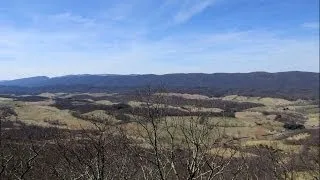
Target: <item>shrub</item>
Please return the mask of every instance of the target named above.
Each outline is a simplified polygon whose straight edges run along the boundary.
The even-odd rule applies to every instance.
[[[285,123],[283,127],[286,129],[293,130],[301,129],[305,129],[305,126],[301,124],[291,123]]]

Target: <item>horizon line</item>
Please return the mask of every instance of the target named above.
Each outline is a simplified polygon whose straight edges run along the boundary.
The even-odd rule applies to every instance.
[[[192,72],[178,73],[172,72],[174,73],[147,73],[143,74],[138,73],[128,74],[90,74],[86,73],[82,74],[71,74],[52,76],[46,75],[42,75],[28,76],[19,78],[11,79],[0,79],[0,82],[7,81],[11,81],[24,79],[42,77],[51,79],[53,78],[57,78],[71,76],[140,76],[149,75],[162,76],[166,75],[183,74],[204,74],[208,75],[219,74],[241,74],[260,73],[267,73],[271,74],[284,73],[294,72],[313,73],[317,73],[319,74],[320,72],[306,71],[292,70],[290,71],[279,71],[275,72],[261,71],[239,72],[216,72],[212,73],[198,72]]]

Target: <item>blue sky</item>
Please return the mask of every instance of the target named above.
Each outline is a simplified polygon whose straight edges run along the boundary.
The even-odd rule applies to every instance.
[[[0,79],[12,79],[37,75],[58,76],[70,74],[134,74],[151,73],[158,74],[188,72],[202,72],[206,73],[225,72],[240,72],[263,71],[273,72],[294,70],[319,72],[319,0],[168,0],[90,0],[2,0],[0,7]]]

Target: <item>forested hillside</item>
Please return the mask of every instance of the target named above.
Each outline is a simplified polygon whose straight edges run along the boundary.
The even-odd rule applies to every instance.
[[[18,94],[29,93],[54,92],[64,91],[71,92],[99,92],[103,91],[118,92],[129,92],[139,88],[148,86],[163,87],[174,92],[200,93],[212,96],[219,96],[233,94],[252,96],[265,96],[280,97],[290,99],[304,98],[309,99],[315,99],[318,97],[319,85],[319,73],[303,72],[284,72],[276,73],[255,72],[251,73],[229,73],[201,74],[177,74],[155,75],[151,74],[147,75],[74,75],[50,78],[46,77],[36,77],[0,82],[0,93],[14,93]]]

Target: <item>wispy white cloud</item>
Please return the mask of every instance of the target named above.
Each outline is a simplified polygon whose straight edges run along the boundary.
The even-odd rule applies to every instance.
[[[319,29],[319,22],[306,22],[308,23],[304,23],[303,22],[302,27],[310,29]]]
[[[194,1],[186,0],[182,3],[181,9],[180,7],[179,11],[175,14],[174,18],[174,22],[177,23],[182,23],[187,21],[193,17],[194,16],[200,13],[210,7],[216,1],[212,0],[198,0]]]
[[[102,13],[102,16],[108,19],[116,21],[122,21],[128,19],[133,10],[133,5],[129,3],[118,3],[114,5],[106,10],[106,12]]]
[[[102,31],[100,21],[94,21],[93,26],[88,29],[78,29],[68,26],[50,31],[39,31],[37,27],[22,30],[12,27],[0,27],[0,54],[7,58],[15,61],[2,61],[3,67],[10,68],[10,72],[1,68],[0,75],[2,79],[39,75],[47,75],[51,76],[84,73],[98,74],[111,73],[131,74],[136,73],[155,73],[159,74],[177,72],[235,72],[241,67],[242,71],[251,71],[264,70],[272,65],[274,71],[295,70],[312,70],[317,71],[319,55],[318,44],[316,38],[284,38],[276,33],[258,30],[244,31],[200,33],[191,33],[165,37],[157,40],[147,39],[143,35],[131,36],[133,29],[126,29],[115,27],[110,31]],[[92,20],[76,20],[77,23],[84,24]],[[63,18],[74,20],[73,14],[69,14]],[[57,22],[55,20],[51,20],[47,23]],[[121,33],[117,34],[117,29],[121,30]],[[104,23],[103,27],[109,27]]]
[[[86,73],[99,74],[112,73],[117,74],[150,73],[197,72],[217,72],[273,71],[297,70],[318,71],[319,63],[319,53],[318,36],[311,34],[300,36],[285,36],[287,32],[265,31],[258,28],[253,28],[249,30],[242,30],[208,31],[200,33],[192,30],[179,33],[170,33],[154,32],[155,27],[164,26],[169,21],[176,25],[174,28],[179,28],[179,24],[186,22],[211,7],[216,1],[203,0],[196,1],[192,0],[174,1],[170,0],[159,10],[155,12],[150,8],[149,13],[139,19],[135,8],[129,4],[112,4],[105,13],[87,14],[75,13],[67,10],[52,14],[37,14],[27,23],[22,26],[0,22],[0,79],[8,79],[38,75],[47,75],[51,76]],[[312,23],[304,23],[303,27],[313,28],[318,26]],[[152,21],[152,23],[140,23],[144,21]]]
[[[80,15],[75,15],[69,12],[63,12],[65,13],[56,14],[47,16],[48,20],[49,21],[51,22],[64,23],[62,22],[66,23],[81,24],[82,26],[89,25],[94,25],[95,23],[95,19],[89,18],[84,17]]]

